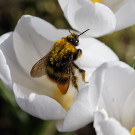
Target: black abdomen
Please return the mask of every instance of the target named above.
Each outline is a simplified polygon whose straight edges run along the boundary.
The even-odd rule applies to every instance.
[[[63,63],[58,66],[57,67],[55,63],[53,64],[52,65],[49,61],[46,68],[46,71],[49,78],[57,83],[61,83],[64,84],[68,82],[70,78],[71,66],[71,62],[65,63]]]

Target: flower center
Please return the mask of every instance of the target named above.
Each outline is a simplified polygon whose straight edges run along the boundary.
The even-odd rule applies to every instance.
[[[71,85],[70,84],[68,90],[66,94],[62,94],[61,91],[60,91],[55,83],[49,80],[47,76],[44,76],[37,79],[41,82],[41,86],[42,84],[42,83],[46,85],[42,86],[47,88],[47,90],[45,89],[44,91],[44,89],[40,91],[36,90],[35,91],[36,93],[40,95],[44,95],[48,96],[53,99],[57,101],[64,109],[68,111],[73,102],[76,100],[78,93],[78,91]],[[45,82],[47,83],[44,83]]]
[[[131,131],[131,135],[135,135],[135,127],[133,127]]]
[[[54,97],[53,97],[57,102],[61,104],[62,107],[66,110],[68,110],[73,102],[76,98],[76,96],[71,92],[72,93],[68,92],[64,95],[61,93],[59,89],[57,89],[54,94]]]
[[[101,0],[91,0],[93,3],[97,2],[101,3],[103,1]]]

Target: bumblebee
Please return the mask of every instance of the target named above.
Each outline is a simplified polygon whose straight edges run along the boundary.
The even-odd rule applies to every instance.
[[[74,62],[76,59],[82,55],[82,51],[81,49],[77,49],[74,47],[78,46],[79,42],[79,36],[89,30],[88,28],[87,30],[78,35],[69,31],[71,34],[66,37],[60,38],[62,39],[57,40],[52,48],[49,53],[39,60],[32,68],[30,74],[33,77],[40,77],[44,75],[47,75],[50,80],[55,83],[56,83],[58,88],[63,95],[67,92],[70,83],[71,81],[73,85],[78,91],[78,79],[76,75],[75,77],[75,69],[77,69],[81,75],[84,82],[86,82],[85,79],[85,70],[82,69],[77,66]]]

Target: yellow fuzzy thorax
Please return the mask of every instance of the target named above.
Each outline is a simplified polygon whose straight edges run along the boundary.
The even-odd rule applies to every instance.
[[[73,38],[74,40],[75,35],[78,39],[78,35],[74,33],[70,34],[72,35],[67,36],[67,38]]]
[[[57,63],[56,67],[57,65],[58,67],[59,63],[60,65],[63,58],[67,58],[69,55],[69,54],[73,53],[72,54],[76,52],[76,48],[71,44],[68,42],[67,41],[65,38],[61,39],[57,40],[53,47],[51,51],[51,54],[50,61],[52,65],[55,61]]]

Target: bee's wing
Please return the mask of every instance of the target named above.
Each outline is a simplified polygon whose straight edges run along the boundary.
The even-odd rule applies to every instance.
[[[30,74],[32,77],[40,77],[46,74],[46,63],[47,55],[45,56],[38,61],[32,68]]]

